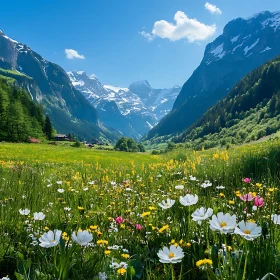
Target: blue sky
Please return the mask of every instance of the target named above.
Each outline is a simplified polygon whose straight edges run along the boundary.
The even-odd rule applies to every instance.
[[[183,84],[199,64],[202,58],[206,44],[212,41],[221,33],[226,23],[237,17],[247,17],[264,10],[275,11],[280,10],[279,0],[209,0],[209,4],[214,5],[204,8],[207,1],[197,0],[39,0],[15,0],[1,2],[0,17],[0,30],[10,37],[26,44],[47,59],[60,65],[67,71],[74,70],[85,70],[88,74],[95,73],[102,83],[125,87],[134,81],[147,79],[153,87],[160,88]],[[176,14],[178,21],[184,22],[180,28],[174,28],[175,22],[174,18]],[[68,51],[68,59],[65,52],[66,48],[78,52]],[[78,57],[70,59],[73,55]]]

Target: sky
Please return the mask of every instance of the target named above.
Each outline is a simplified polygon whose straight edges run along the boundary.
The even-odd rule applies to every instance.
[[[280,10],[279,0],[211,0],[207,1],[197,0],[39,0],[14,0],[1,2],[0,17],[0,29],[8,36],[20,42],[25,44],[48,60],[58,64],[67,71],[76,70],[83,70],[90,74],[95,74],[102,83],[124,87],[128,87],[131,82],[147,79],[153,88],[168,88],[177,85],[182,86],[200,63],[203,57],[205,46],[221,34],[225,25],[233,19],[240,17],[245,18],[262,11],[276,11]]]

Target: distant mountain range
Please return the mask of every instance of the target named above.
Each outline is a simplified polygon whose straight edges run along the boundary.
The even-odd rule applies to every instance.
[[[168,89],[155,89],[150,86],[149,82],[145,80],[132,83],[128,88],[124,88],[108,85],[103,85],[94,74],[88,76],[84,71],[72,71],[67,73],[74,87],[82,93],[86,98],[97,110],[101,120],[106,126],[111,127],[119,131],[126,136],[132,137],[138,140],[153,127],[164,116],[170,111],[177,96],[182,88],[178,86]]]
[[[187,129],[194,123],[212,106],[228,94],[238,81],[242,79],[249,72],[280,54],[280,12],[263,12],[246,19],[238,18],[228,23],[223,30],[223,34],[207,46],[201,63],[184,85],[175,102],[171,112],[167,115],[147,134],[146,139],[154,137],[167,135],[171,134],[176,135]]]
[[[121,134],[116,131],[107,129],[99,120],[97,111],[79,91],[75,89],[65,71],[59,66],[45,59],[37,53],[32,50],[27,46],[10,38],[0,31],[0,68],[7,70],[14,70],[25,75],[14,75],[13,71],[2,71],[1,75],[12,76],[17,82],[19,86],[23,86],[27,90],[34,101],[43,103],[44,113],[49,115],[57,131],[61,133],[66,133],[70,132],[76,134],[82,139],[90,139],[94,138],[116,140]]]

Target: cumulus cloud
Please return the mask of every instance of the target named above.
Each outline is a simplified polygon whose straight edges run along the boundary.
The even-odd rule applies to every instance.
[[[201,41],[206,39],[214,34],[216,30],[216,24],[210,25],[206,25],[202,23],[195,19],[188,18],[188,17],[185,13],[181,11],[177,11],[174,17],[175,23],[171,23],[164,20],[156,21],[153,28],[151,36],[157,36],[161,38],[165,38],[171,40],[169,41],[174,41],[179,40],[185,38],[190,42]]]
[[[218,7],[207,2],[206,1],[205,7],[204,5],[205,9],[207,9],[210,13],[214,14],[218,14],[221,15],[222,13],[222,12]]]
[[[66,58],[69,59],[85,59],[85,56],[84,55],[80,55],[76,50],[70,49],[65,49]]]
[[[144,37],[149,41],[152,41],[154,38],[155,37],[151,34],[144,31],[140,31],[142,32],[137,32]]]

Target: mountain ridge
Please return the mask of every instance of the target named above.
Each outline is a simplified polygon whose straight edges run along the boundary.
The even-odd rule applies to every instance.
[[[155,125],[161,117],[165,115],[171,108],[176,97],[180,90],[180,86],[175,86],[170,89],[153,89],[147,80],[137,81],[130,84],[128,88],[109,85],[103,85],[94,74],[87,75],[85,71],[69,71],[67,73],[72,83],[78,90],[82,92],[87,99],[95,106],[101,119],[106,125],[114,128],[120,131],[126,136],[132,137],[136,139],[139,139]],[[111,111],[112,117],[110,118],[110,113]]]
[[[211,148],[219,145],[232,144],[241,144],[245,142],[253,141],[277,132],[280,128],[280,55],[274,59],[268,62],[254,70],[241,79],[229,93],[215,105],[211,108],[195,123],[188,129],[179,136],[173,139],[177,142],[186,142],[193,147],[197,149],[202,147]]]
[[[243,76],[264,63],[280,54],[280,12],[267,12],[256,15],[254,18],[248,20],[240,18],[230,21],[224,28],[224,32],[213,41],[206,46],[203,59],[200,64],[183,86],[176,100],[170,113],[166,116],[147,134],[146,139],[171,134],[176,134],[180,133],[194,123],[205,112],[228,93],[229,91]]]
[[[66,133],[70,132],[79,135],[81,139],[104,138],[115,140],[117,137],[111,132],[99,121],[97,111],[85,98],[80,92],[75,89],[65,71],[58,65],[47,60],[26,45],[18,42],[10,38],[1,31],[0,34],[0,68],[8,70],[15,70],[21,73],[25,74],[33,79],[33,84],[36,85],[36,90],[30,93],[35,101],[38,102],[37,95],[41,97],[41,101],[43,105],[45,113],[49,115],[55,128],[62,133]],[[26,87],[26,90],[30,92],[30,88]]]

